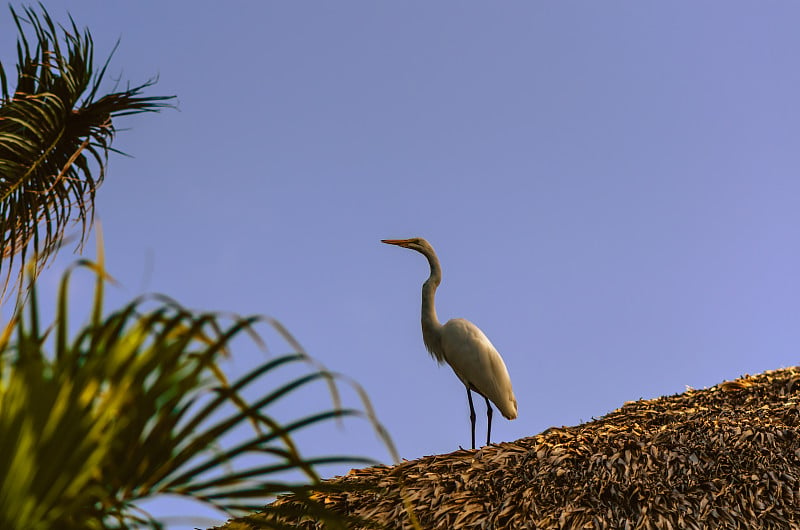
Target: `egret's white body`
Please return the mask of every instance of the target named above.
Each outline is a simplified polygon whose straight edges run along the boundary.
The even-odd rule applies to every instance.
[[[434,306],[435,291],[441,281],[441,268],[437,257],[432,247],[425,239],[419,238],[399,240],[382,240],[382,242],[415,250],[423,254],[428,260],[431,270],[430,278],[423,284],[422,295],[422,330],[425,346],[438,363],[447,362],[466,387],[470,409],[470,418],[472,426],[472,447],[475,447],[475,414],[470,391],[474,391],[485,398],[487,407],[487,445],[490,441],[492,412],[490,401],[496,405],[505,418],[512,420],[517,417],[517,405],[508,371],[502,358],[485,334],[476,326],[467,320],[458,318],[447,321],[444,325],[439,323]]]

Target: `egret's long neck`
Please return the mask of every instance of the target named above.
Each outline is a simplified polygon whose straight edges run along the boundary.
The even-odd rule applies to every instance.
[[[441,282],[442,276],[441,268],[438,259],[436,255],[432,253],[425,253],[430,265],[431,272],[427,281],[423,283],[422,292],[422,305],[421,318],[423,338],[426,347],[431,354],[440,362],[444,361],[444,353],[441,346],[441,325],[438,319],[435,308],[435,293],[437,288]]]

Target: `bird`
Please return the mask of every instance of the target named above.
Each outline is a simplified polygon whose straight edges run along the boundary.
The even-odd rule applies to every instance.
[[[380,242],[417,251],[427,258],[430,268],[430,277],[423,283],[421,319],[423,341],[429,353],[440,364],[447,363],[466,388],[470,412],[472,450],[475,449],[475,425],[476,417],[471,392],[475,392],[485,399],[487,408],[487,446],[491,438],[492,408],[493,402],[505,418],[512,420],[517,417],[518,407],[507,368],[501,356],[486,335],[475,325],[469,321],[461,318],[450,319],[443,326],[438,319],[434,302],[436,290],[442,280],[442,270],[437,256],[432,246],[427,240],[418,237],[407,239],[385,239]]]

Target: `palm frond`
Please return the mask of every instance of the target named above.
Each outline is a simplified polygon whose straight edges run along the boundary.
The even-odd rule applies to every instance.
[[[179,495],[212,505],[234,516],[258,509],[275,496],[290,493],[305,501],[304,511],[331,521],[331,528],[346,528],[346,520],[314,501],[314,492],[322,488],[317,467],[331,464],[368,465],[374,461],[350,455],[304,456],[292,438],[301,430],[344,418],[367,416],[363,411],[338,405],[288,422],[278,422],[270,411],[283,400],[300,399],[307,386],[322,382],[337,384],[337,377],[310,364],[305,352],[291,353],[267,360],[230,384],[219,376],[219,362],[230,343],[261,321],[257,317],[226,320],[212,313],[196,314],[165,298],[142,297],[102,317],[102,287],[106,277],[101,264],[78,263],[96,275],[96,288],[88,325],[70,334],[66,317],[72,268],[63,277],[56,304],[57,320],[51,325],[41,325],[35,285],[5,334],[10,336],[0,354],[0,499],[0,528],[119,528],[137,524],[157,529],[160,523],[138,508],[140,501],[164,494]],[[244,398],[245,391],[262,382],[265,375],[281,377],[282,369],[301,364],[311,371],[290,377],[252,402]]]
[[[11,7],[11,14],[19,32],[17,47],[17,83],[12,91],[5,68],[0,63],[0,274],[3,278],[3,291],[12,277],[15,260],[25,264],[28,251],[33,251],[38,271],[63,240],[65,229],[72,220],[80,225],[79,248],[84,241],[91,223],[96,189],[104,179],[106,164],[116,132],[114,122],[118,117],[143,112],[153,112],[169,105],[170,97],[141,95],[154,81],[101,95],[104,76],[111,57],[96,72],[93,41],[89,30],[80,30],[71,18],[69,26],[58,26],[41,5],[40,12],[26,7],[21,15]]]

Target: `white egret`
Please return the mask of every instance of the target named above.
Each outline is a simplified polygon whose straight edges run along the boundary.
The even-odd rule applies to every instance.
[[[434,305],[435,292],[442,280],[442,273],[438,258],[432,246],[423,237],[398,240],[382,240],[383,243],[399,246],[417,251],[426,257],[430,266],[430,276],[424,283],[422,289],[422,312],[421,319],[423,340],[428,351],[440,364],[446,361],[466,387],[470,411],[472,449],[475,449],[475,422],[476,418],[471,394],[473,390],[486,399],[487,411],[487,446],[490,442],[492,414],[491,402],[495,404],[505,418],[512,420],[517,417],[517,405],[508,371],[502,358],[485,334],[476,326],[467,320],[458,318],[450,320],[443,325],[438,320]]]

